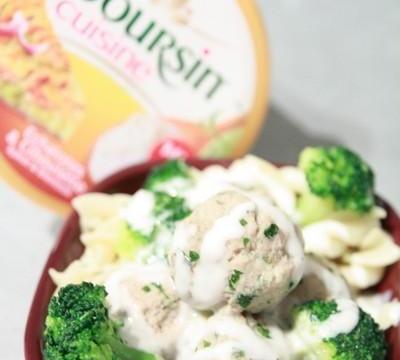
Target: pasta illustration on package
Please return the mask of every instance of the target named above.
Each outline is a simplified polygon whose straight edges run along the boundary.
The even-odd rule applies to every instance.
[[[176,157],[224,157],[240,155],[249,149],[261,124],[266,105],[268,84],[268,62],[263,28],[255,5],[249,0],[183,0],[0,0],[0,174],[10,185],[37,202],[60,211],[66,210],[71,199],[118,170],[149,160]]]

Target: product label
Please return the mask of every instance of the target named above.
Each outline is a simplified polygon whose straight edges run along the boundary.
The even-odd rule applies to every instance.
[[[43,203],[54,204],[59,208],[68,203],[70,199],[118,170],[147,160],[181,156],[222,157],[237,155],[247,150],[261,121],[266,99],[267,69],[264,36],[256,10],[251,1],[217,0],[0,0],[0,166],[2,176],[20,190]]]

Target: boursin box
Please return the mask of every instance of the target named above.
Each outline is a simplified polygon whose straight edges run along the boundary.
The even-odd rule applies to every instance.
[[[0,174],[7,183],[33,200],[59,211],[65,210],[70,199],[120,169],[152,159],[175,157],[224,157],[240,155],[249,148],[261,124],[266,105],[268,84],[268,62],[264,35],[259,12],[252,0],[0,0]]]

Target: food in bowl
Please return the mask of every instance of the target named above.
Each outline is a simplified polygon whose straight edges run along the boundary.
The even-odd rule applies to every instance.
[[[386,213],[375,204],[373,172],[357,154],[340,147],[304,149],[297,166],[277,167],[252,155],[235,161],[227,168],[214,165],[200,171],[179,160],[173,160],[155,168],[139,191],[132,195],[85,194],[75,199],[73,204],[80,216],[81,240],[85,247],[83,255],[62,271],[51,270],[51,275],[58,288],[50,303],[43,337],[45,359],[163,359],[167,360],[294,359],[385,359],[387,352],[384,330],[399,323],[400,303],[388,294],[376,295],[371,289],[381,278],[386,267],[400,259],[400,249],[381,227],[380,220]]]

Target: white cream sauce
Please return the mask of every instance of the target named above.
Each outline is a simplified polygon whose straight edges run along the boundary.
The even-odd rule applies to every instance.
[[[202,258],[211,262],[217,262],[224,258],[226,253],[227,241],[241,238],[245,233],[245,227],[239,223],[247,214],[256,211],[256,204],[253,202],[247,202],[236,206],[229,214],[218,219],[214,223],[211,229],[204,236],[201,248],[201,255],[204,255],[200,259],[200,264]]]
[[[324,284],[328,294],[327,294],[329,299],[351,298],[351,293],[349,288],[342,276],[337,272],[328,268],[328,264],[325,266],[312,257],[308,255],[306,258],[304,276],[305,277],[308,275],[316,275],[322,282]]]
[[[192,274],[191,265],[186,261],[184,250],[186,247],[187,242],[189,238],[195,235],[197,228],[195,225],[188,225],[185,223],[181,223],[177,225],[173,238],[172,247],[171,246],[172,253],[176,255],[174,266],[175,286],[178,294],[183,300],[187,301],[190,297],[190,289],[192,278]]]
[[[140,232],[145,235],[150,235],[153,230],[156,221],[153,215],[154,203],[155,202],[154,195],[150,192],[146,190],[141,189],[136,192],[131,198],[127,206],[121,210],[120,216],[134,229]]]
[[[353,301],[349,299],[336,299],[337,307],[337,313],[333,314],[318,327],[317,335],[320,339],[333,338],[340,334],[346,334],[351,332],[356,326],[359,320],[359,310],[357,304]]]
[[[172,233],[170,229],[165,227],[158,227],[153,241],[148,245],[139,250],[135,258],[135,263],[140,264],[150,264],[162,262],[167,264],[167,256],[171,243],[172,237]]]
[[[258,334],[248,325],[244,317],[227,315],[220,315],[218,314],[209,319],[193,322],[186,330],[179,341],[178,346],[178,355],[177,360],[226,360],[235,359],[234,352],[241,352],[245,355],[243,359],[260,360],[267,360],[288,359],[288,346],[281,331],[276,328],[268,328],[270,331],[271,338],[269,339]],[[207,347],[202,346],[207,340],[211,345]]]
[[[190,188],[191,184],[191,180],[183,177],[176,177],[171,180],[159,185],[156,190],[159,191],[165,192],[171,195],[172,196],[182,196],[182,195],[186,190]]]
[[[222,192],[236,189],[236,186],[230,183],[228,174],[227,169],[220,166],[214,166],[216,165],[208,167],[198,174],[194,186],[190,188],[185,191],[184,196],[188,203],[189,207],[193,208],[201,203]]]

